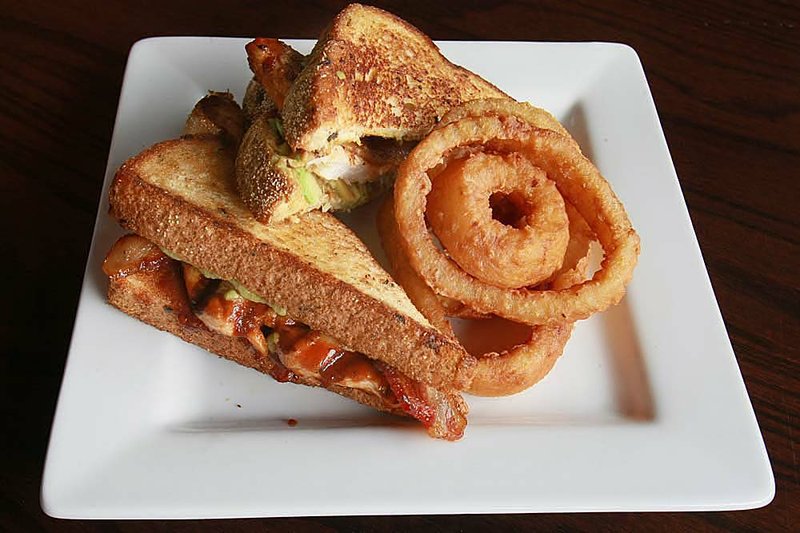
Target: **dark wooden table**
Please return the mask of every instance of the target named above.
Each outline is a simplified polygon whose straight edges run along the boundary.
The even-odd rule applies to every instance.
[[[143,36],[190,35],[314,37],[342,4],[338,2],[306,2],[284,6],[281,2],[142,1],[136,2],[6,2],[0,14],[0,169],[4,298],[0,319],[0,530],[135,531],[187,530],[359,530],[386,531],[422,528],[437,530],[530,529],[621,529],[782,530],[800,524],[800,471],[798,467],[800,404],[799,326],[800,232],[795,216],[800,215],[800,12],[797,2],[655,2],[615,0],[606,2],[420,2],[415,8],[398,1],[383,4],[437,39],[501,40],[614,41],[628,43],[637,50],[644,65],[705,259],[770,455],[777,483],[777,496],[767,508],[745,512],[701,513],[328,518],[190,522],[73,522],[50,519],[40,509],[38,495],[45,452],[99,196],[126,56],[130,45]]]

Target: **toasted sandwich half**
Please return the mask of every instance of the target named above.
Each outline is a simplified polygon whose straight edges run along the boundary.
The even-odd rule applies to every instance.
[[[237,165],[237,179],[243,199],[258,219],[267,222],[314,209],[346,210],[365,202],[391,185],[394,171],[415,144],[424,137],[450,108],[474,99],[508,97],[503,92],[479,76],[448,61],[426,35],[402,19],[375,7],[351,4],[338,14],[323,33],[309,56],[304,58],[278,40],[258,38],[247,45],[248,60],[256,78],[277,105],[281,121],[274,121],[271,129],[260,127],[245,139],[242,149],[249,165]],[[269,156],[258,158],[259,150],[275,144],[283,146],[283,152],[269,151]]]
[[[470,381],[475,362],[452,337],[437,330],[413,306],[403,291],[377,263],[358,237],[329,213],[309,212],[296,221],[266,225],[256,221],[235,193],[234,174],[235,135],[219,134],[218,127],[212,126],[179,139],[158,143],[127,161],[116,173],[109,195],[110,212],[131,234],[120,239],[109,253],[103,267],[109,278],[109,301],[124,312],[229,359],[271,375],[278,380],[323,387],[377,409],[418,419],[432,436],[451,440],[459,438],[465,429],[467,406],[457,391]]]

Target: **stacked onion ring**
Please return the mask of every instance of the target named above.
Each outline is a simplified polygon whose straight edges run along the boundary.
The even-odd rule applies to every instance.
[[[495,396],[520,392],[542,378],[552,367],[568,339],[574,323],[621,301],[638,257],[639,240],[621,203],[596,167],[581,152],[579,146],[559,122],[544,110],[509,100],[492,99],[471,102],[447,113],[437,127],[415,147],[398,171],[393,198],[385,204],[379,217],[379,230],[397,279],[417,306],[438,328],[452,332],[447,316],[496,316],[531,326],[529,341],[499,353],[482,354],[469,393]],[[597,239],[604,254],[595,275],[586,280],[590,242]]]

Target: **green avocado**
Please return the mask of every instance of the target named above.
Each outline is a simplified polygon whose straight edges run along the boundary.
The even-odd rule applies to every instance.
[[[235,290],[242,298],[258,303],[269,304],[265,299],[250,291],[237,282],[232,280],[228,282],[233,286]]]
[[[274,331],[267,336],[267,343],[270,353],[278,353],[279,349],[279,345],[278,344],[279,340],[279,336],[278,332]]]
[[[318,204],[322,195],[322,190],[313,173],[310,172],[303,167],[297,167],[292,170],[294,170],[297,181],[300,186],[303,195],[305,199],[309,204],[314,206]]]

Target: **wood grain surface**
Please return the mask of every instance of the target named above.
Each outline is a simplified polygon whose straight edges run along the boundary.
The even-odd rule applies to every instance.
[[[564,530],[796,530],[800,521],[800,441],[800,324],[800,227],[796,219],[800,198],[800,12],[797,2],[587,1],[498,2],[380,2],[436,39],[583,41],[619,41],[635,47],[644,65],[716,294],[772,461],[778,489],[773,503],[760,510],[718,513],[498,515],[423,517],[352,517],[186,522],[79,522],[54,520],[42,514],[38,498],[44,455],[67,350],[103,176],[127,52],[136,39],[160,35],[276,36],[313,38],[343,4],[339,2],[217,2],[142,0],[135,2],[5,2],[0,17],[0,184],[4,302],[0,310],[0,531],[247,531]]]

